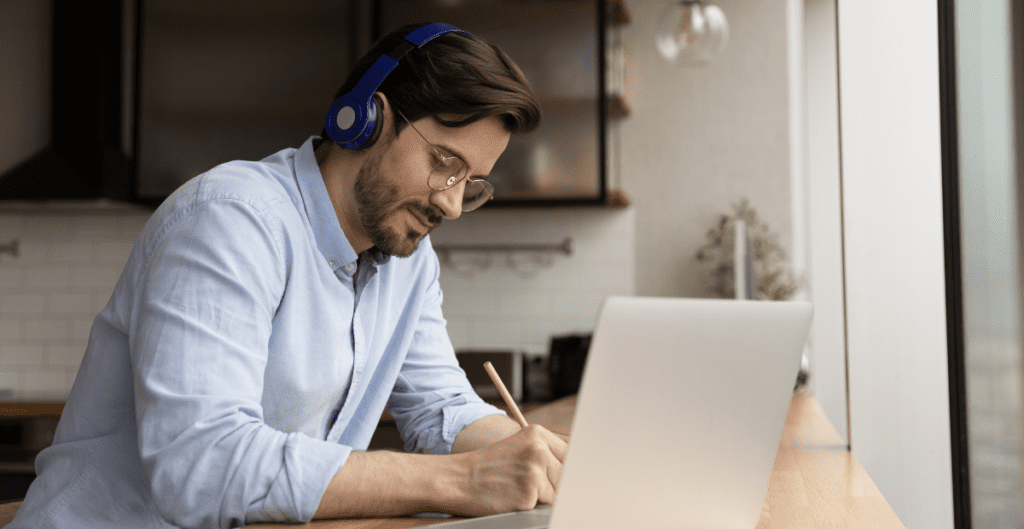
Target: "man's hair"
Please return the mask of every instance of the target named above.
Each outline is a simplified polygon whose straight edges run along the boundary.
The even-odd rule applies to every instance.
[[[515,63],[497,47],[475,36],[454,31],[435,38],[421,47],[410,50],[376,90],[386,94],[391,105],[397,107],[411,122],[426,116],[432,117],[442,125],[450,127],[464,126],[495,115],[510,134],[527,133],[537,128],[541,118],[540,104],[527,79]],[[402,27],[381,38],[357,63],[334,99],[351,91],[363,75],[378,58],[392,50],[411,32],[424,24],[412,24]],[[393,112],[394,131],[400,132],[406,124],[397,113]],[[321,133],[322,139],[329,139],[325,128]]]

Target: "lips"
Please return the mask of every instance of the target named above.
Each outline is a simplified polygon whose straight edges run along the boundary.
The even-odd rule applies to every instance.
[[[415,211],[411,207],[408,210],[413,218],[424,228],[425,232],[430,231],[436,226],[430,223],[422,217]]]
[[[414,205],[410,205],[407,209],[412,217],[423,226],[427,233],[429,232],[438,226],[444,218],[427,208]]]

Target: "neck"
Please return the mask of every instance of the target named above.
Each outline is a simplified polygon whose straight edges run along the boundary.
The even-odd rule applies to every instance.
[[[314,152],[328,194],[342,230],[355,252],[359,254],[373,246],[363,228],[354,194],[354,188],[356,177],[365,158],[365,153],[349,151],[342,149],[329,140],[323,140]]]

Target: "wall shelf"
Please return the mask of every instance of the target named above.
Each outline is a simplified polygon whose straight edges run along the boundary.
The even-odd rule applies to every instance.
[[[620,118],[627,117],[630,113],[630,107],[624,97],[619,96],[617,97],[609,97],[607,100],[607,116],[610,118]]]

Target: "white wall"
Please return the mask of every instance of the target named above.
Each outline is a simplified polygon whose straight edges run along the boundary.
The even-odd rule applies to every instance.
[[[840,0],[838,4],[842,166],[850,397],[850,439],[854,453],[904,524],[911,528],[947,528],[953,525],[947,362],[940,149],[937,19],[937,3],[925,0]]]
[[[609,295],[631,295],[635,292],[634,275],[636,258],[634,249],[635,213],[632,208],[587,208],[511,209],[485,209],[467,214],[458,220],[444,224],[431,235],[434,246],[476,244],[496,245],[511,244],[558,244],[568,237],[573,240],[572,255],[523,252],[455,253],[449,262],[442,261],[441,284],[445,294],[444,309],[450,336],[456,349],[512,349],[543,356],[547,354],[551,335],[592,332],[600,302]]]
[[[5,389],[63,397],[68,394],[84,352],[93,319],[107,302],[131,250],[134,240],[149,216],[149,212],[123,209],[117,212],[93,205],[78,208],[71,203],[45,209],[33,204],[27,209],[19,208],[0,202],[0,244],[16,238],[20,241],[18,258],[0,254],[0,391]]]
[[[727,16],[731,32],[728,47],[716,62],[701,68],[676,68],[663,60],[654,46],[655,27],[665,2],[628,2],[632,22],[621,30],[627,57],[625,96],[632,110],[629,116],[612,125],[621,165],[620,184],[636,208],[636,289],[640,295],[703,297],[711,295],[708,266],[695,260],[696,251],[706,242],[705,233],[744,196],[778,234],[784,249],[792,250],[790,108],[788,17],[788,0],[716,0]]]

